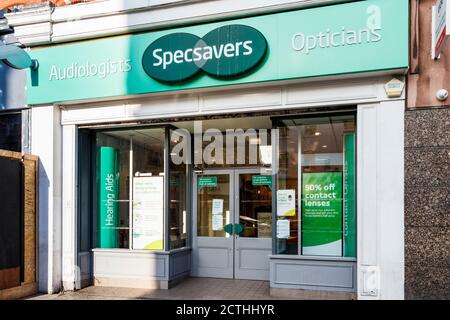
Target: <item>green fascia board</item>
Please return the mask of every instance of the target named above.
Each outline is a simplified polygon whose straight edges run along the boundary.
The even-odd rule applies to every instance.
[[[32,50],[31,57],[39,61],[39,71],[28,71],[28,104],[32,105],[74,101],[105,99],[134,95],[267,82],[385,71],[390,70],[403,70],[408,68],[408,31],[409,7],[408,0],[367,0],[354,2],[233,20],[154,32],[95,40],[49,47]],[[148,76],[142,65],[142,57],[145,50],[152,42],[165,35],[177,32],[186,32],[202,37],[213,29],[230,24],[241,24],[250,26],[261,32],[267,40],[268,48],[264,61],[249,73],[234,79],[218,79],[203,73],[182,83],[170,84],[159,82]],[[377,41],[337,46],[317,47],[306,54],[306,50],[296,52],[292,47],[292,39],[295,34],[301,33],[305,36],[316,36],[317,43],[320,34],[344,32],[344,37],[352,44],[354,32],[363,40],[367,35],[363,30],[379,22],[381,39]],[[81,76],[89,68],[94,68],[91,76],[70,77],[63,80],[56,80],[55,71],[71,76],[76,72]],[[336,36],[334,44],[339,43],[339,36]],[[379,36],[373,36],[372,40],[377,40]]]

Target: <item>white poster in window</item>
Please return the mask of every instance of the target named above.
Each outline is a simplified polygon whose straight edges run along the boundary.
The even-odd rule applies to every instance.
[[[219,231],[223,229],[223,208],[224,200],[222,199],[213,199],[212,202],[212,230],[215,231]]]
[[[277,193],[277,216],[295,216],[296,212],[295,207],[295,190],[291,189],[286,189],[288,190],[278,190]]]
[[[219,231],[223,230],[223,215],[218,215],[212,215],[212,230],[215,231]]]
[[[164,177],[158,176],[154,177],[134,177],[133,182],[133,227],[132,231],[133,249],[163,250],[164,224]]]
[[[224,200],[222,199],[213,199],[212,202],[212,215],[222,215],[223,217],[223,206]]]
[[[288,220],[278,220],[277,223],[277,238],[280,239],[288,239],[290,235],[290,221]]]

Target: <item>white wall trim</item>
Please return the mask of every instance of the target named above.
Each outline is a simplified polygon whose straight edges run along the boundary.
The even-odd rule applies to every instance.
[[[39,242],[39,246],[38,250],[39,256],[39,272],[38,276],[39,288],[40,292],[54,293],[59,292],[61,283],[61,249],[62,242],[61,235],[62,231],[61,216],[61,179],[62,175],[61,166],[61,127],[60,110],[51,106],[32,109],[32,128],[31,153],[39,156],[39,180],[38,203],[39,217],[38,226],[39,232],[38,236]]]
[[[188,92],[177,94],[170,93],[149,95],[141,98],[130,98],[116,101],[96,103],[86,103],[78,105],[69,105],[61,106],[62,112],[62,125],[74,124],[78,125],[98,123],[128,122],[162,118],[174,118],[184,116],[193,116],[277,110],[296,109],[300,108],[348,105],[385,101],[400,100],[404,99],[404,94],[397,99],[389,99],[384,90],[385,83],[392,79],[391,75],[377,78],[350,79],[338,81],[315,81],[283,86],[275,85],[271,86],[256,84],[252,87],[238,88],[220,88],[213,91]]]
[[[62,252],[63,268],[62,279],[64,290],[75,290],[80,276],[80,270],[78,265],[77,246],[78,241],[77,202],[77,191],[78,185],[77,180],[77,176],[78,134],[76,125],[69,125],[63,126],[63,130],[62,134],[64,143],[62,147],[62,172],[65,172],[62,176],[63,191],[62,208],[62,226],[63,240],[62,245],[63,249]]]
[[[358,105],[357,118],[357,205],[358,299],[404,299],[404,148],[404,113],[405,105],[404,101],[382,102],[374,104],[364,104]]]
[[[213,21],[236,18],[267,13],[354,1],[357,0],[248,0],[244,1],[226,0],[139,0],[132,1],[119,0],[107,0],[88,3],[84,3],[63,7],[52,8],[46,7],[40,9],[7,14],[8,22],[17,29],[20,42],[32,46],[71,41],[138,32]],[[49,33],[45,35],[35,28],[39,24],[48,24]]]

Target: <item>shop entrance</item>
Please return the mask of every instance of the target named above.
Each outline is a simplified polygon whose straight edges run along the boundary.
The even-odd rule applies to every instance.
[[[269,260],[268,255],[272,253],[272,176],[268,174],[261,174],[261,169],[213,169],[194,174],[194,212],[193,255],[192,276],[260,280],[269,280]]]

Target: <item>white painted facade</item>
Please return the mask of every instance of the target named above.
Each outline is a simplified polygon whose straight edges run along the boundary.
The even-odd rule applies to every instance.
[[[259,84],[221,89],[186,91],[175,93],[130,97],[115,101],[92,102],[79,105],[66,104],[62,105],[34,106],[32,110],[32,153],[40,156],[39,191],[39,288],[41,292],[55,293],[62,289],[70,290],[75,289],[80,276],[77,264],[77,220],[76,216],[77,182],[77,126],[120,122],[137,123],[141,120],[226,113],[296,109],[316,107],[357,105],[357,291],[359,299],[404,299],[404,212],[403,208],[404,124],[405,97],[389,99],[383,87],[393,77],[380,74],[348,78],[304,80],[299,82]],[[206,1],[162,0],[130,1],[108,0],[34,12],[11,14],[7,17],[23,43],[32,46],[136,32],[228,18],[324,4],[343,2],[336,0],[256,0],[242,1],[224,0]]]
[[[313,106],[348,105],[357,105],[358,146],[357,151],[357,239],[358,257],[357,261],[358,299],[404,299],[404,287],[403,151],[404,98],[388,99],[382,86],[391,78],[381,77],[334,82],[321,82],[280,87],[256,88],[237,91],[229,90],[203,94],[199,93],[184,94],[176,98],[167,95],[162,97],[75,106],[49,106],[33,108],[33,121],[32,152],[40,156],[42,168],[40,172],[41,190],[39,198],[41,212],[50,211],[48,220],[43,213],[40,220],[41,238],[40,261],[40,290],[56,293],[63,282],[65,289],[73,289],[79,275],[76,263],[76,192],[77,178],[75,161],[77,152],[76,131],[79,125],[119,122],[135,122],[161,117],[191,116],[218,113],[228,113],[255,110],[272,110],[305,108]],[[176,110],[176,104],[185,108],[181,113]],[[373,297],[364,291],[374,289]],[[51,135],[55,139],[53,144],[48,142]],[[53,120],[54,127],[47,126]],[[45,235],[44,229],[51,230]],[[248,101],[252,102],[248,109]]]

